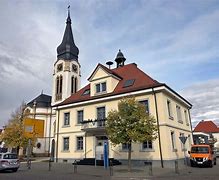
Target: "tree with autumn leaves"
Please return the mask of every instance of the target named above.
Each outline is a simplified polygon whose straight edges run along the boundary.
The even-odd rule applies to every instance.
[[[131,146],[133,142],[139,142],[141,143],[145,141],[154,140],[157,138],[157,127],[156,122],[154,117],[148,113],[147,113],[144,105],[135,100],[135,98],[123,98],[118,104],[118,110],[111,110],[108,114],[107,118],[106,127],[107,134],[109,139],[113,145],[119,145],[117,144],[127,143],[128,147],[128,171],[131,171]]]
[[[10,118],[4,129],[3,133],[1,133],[0,137],[0,141],[3,141],[7,147],[10,147],[17,148],[17,152],[18,152],[20,147],[24,147],[23,148],[27,147],[28,143],[28,139],[31,139],[27,137],[26,138],[24,131],[24,120],[27,116],[28,115],[28,111],[25,109],[25,105],[23,102],[20,107],[14,112],[12,113]],[[31,137],[32,142],[36,141],[35,140],[34,136],[32,139]]]

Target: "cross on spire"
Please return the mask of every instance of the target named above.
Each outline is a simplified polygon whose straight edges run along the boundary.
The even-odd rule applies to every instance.
[[[68,14],[66,22],[66,26],[62,42],[61,43],[57,48],[57,57],[58,59],[71,60],[76,60],[77,62],[78,58],[79,51],[78,49],[74,42],[74,40],[71,26],[70,9],[70,4],[68,7]]]
[[[68,7],[68,17],[70,17],[70,4]]]

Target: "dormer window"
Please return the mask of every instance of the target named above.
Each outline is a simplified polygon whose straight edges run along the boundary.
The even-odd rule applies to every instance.
[[[106,92],[106,82],[102,82],[104,83],[100,83],[96,84],[96,93]]]
[[[90,89],[86,89],[83,93],[82,95],[89,95],[90,93]]]

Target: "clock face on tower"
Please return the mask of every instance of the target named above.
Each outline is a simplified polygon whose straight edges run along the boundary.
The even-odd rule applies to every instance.
[[[58,64],[57,67],[57,72],[64,70],[63,69],[63,65],[62,64]]]
[[[78,72],[78,69],[77,65],[73,64],[72,65],[72,71],[76,73]]]

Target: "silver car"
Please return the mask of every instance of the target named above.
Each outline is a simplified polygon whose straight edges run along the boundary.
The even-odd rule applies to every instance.
[[[17,154],[11,153],[0,153],[0,171],[7,170],[13,170],[11,171],[16,172],[20,166],[20,162],[18,158]]]

